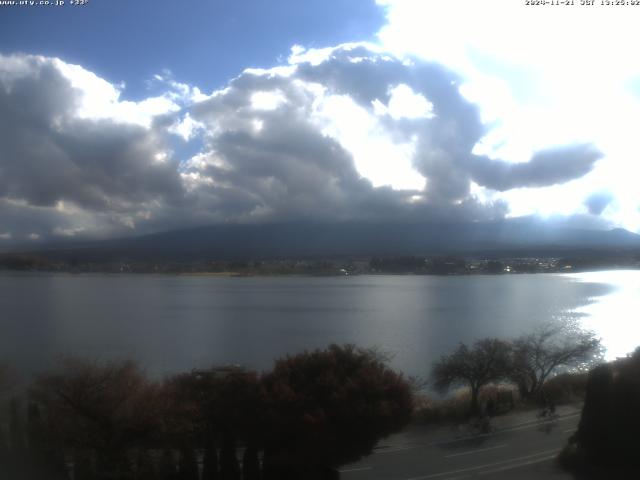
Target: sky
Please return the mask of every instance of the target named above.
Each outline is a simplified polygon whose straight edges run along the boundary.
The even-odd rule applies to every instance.
[[[525,0],[308,0],[166,1],[92,0],[61,5],[0,0],[0,247],[69,239],[113,238],[217,223],[260,223],[296,220],[389,222],[488,221],[531,215],[571,227],[640,229],[640,190],[636,186],[640,134],[640,63],[636,59],[640,6],[615,4],[527,5]]]

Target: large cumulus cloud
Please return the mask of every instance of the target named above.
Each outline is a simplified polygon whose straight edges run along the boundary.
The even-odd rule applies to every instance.
[[[78,114],[83,102],[83,91],[72,86],[71,79],[64,76],[55,60],[38,57],[0,57],[0,198],[3,215],[0,229],[16,237],[27,234],[34,238],[62,232],[73,233],[109,230],[108,225],[131,226],[134,217],[144,212],[149,205],[181,202],[184,189],[174,161],[166,158],[159,159],[166,147],[165,141],[158,131],[115,119],[84,118]],[[110,218],[101,226],[82,218],[90,211],[94,218]],[[52,219],[58,219],[58,224],[52,224]]]
[[[437,219],[478,220],[501,217],[509,208],[502,202],[491,202],[491,192],[561,183],[587,174],[601,155],[591,145],[569,145],[536,153],[529,162],[515,164],[472,154],[474,147],[486,133],[477,108],[460,94],[458,77],[437,64],[401,61],[361,45],[348,45],[306,55],[294,55],[289,65],[267,70],[247,70],[222,89],[206,97],[188,86],[172,81],[158,108],[139,120],[151,102],[123,102],[113,93],[108,113],[91,111],[91,97],[100,95],[77,79],[94,79],[84,70],[53,59],[30,56],[0,57],[0,240],[76,236],[104,237],[220,222],[259,222],[308,219],[328,221],[361,220],[388,220],[425,221]],[[425,187],[395,187],[367,178],[366,167],[388,173],[400,168],[401,156],[417,177],[423,176]],[[472,190],[472,183],[486,192],[482,199]]]

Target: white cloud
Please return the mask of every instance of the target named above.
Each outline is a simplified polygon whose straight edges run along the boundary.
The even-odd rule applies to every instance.
[[[188,141],[195,137],[199,133],[197,132],[204,130],[204,126],[201,122],[195,121],[187,112],[182,119],[177,121],[171,125],[168,129],[169,132],[179,136],[185,141]]]
[[[377,115],[389,114],[395,121],[404,118],[410,119],[429,118],[434,118],[433,108],[433,104],[422,95],[416,93],[408,86],[403,83],[389,89],[389,101],[387,107],[378,100],[374,100],[374,110]]]
[[[476,106],[459,92],[456,75],[442,66],[413,59],[399,59],[363,44],[349,44],[318,50],[294,49],[288,66],[269,69],[248,69],[223,88],[205,96],[196,87],[173,80],[170,72],[159,73],[152,81],[163,87],[162,94],[136,102],[122,100],[123,86],[115,85],[80,67],[44,57],[16,56],[0,58],[0,218],[13,239],[30,236],[96,238],[215,223],[319,219],[327,221],[370,220],[496,219],[506,213],[501,198],[528,206],[518,187],[549,185],[581,177],[592,169],[597,156],[587,147],[550,150],[537,156],[523,155],[523,164],[517,168],[502,160],[489,158],[501,136],[484,138],[486,152],[476,151],[486,131]],[[584,200],[577,192],[571,202],[584,208]],[[618,202],[612,201],[605,214],[615,214]],[[531,143],[538,151],[550,145]],[[574,181],[576,185],[586,185],[587,180]]]
[[[289,64],[294,65],[307,63],[313,66],[317,66],[329,60],[336,51],[347,52],[358,49],[363,48],[371,52],[378,53],[382,53],[382,49],[378,46],[374,44],[366,42],[352,42],[340,44],[336,46],[321,48],[306,48],[300,45],[294,45],[291,49],[291,53],[288,59]],[[362,57],[355,56],[350,59],[353,63],[360,61]]]
[[[287,65],[285,66],[281,66],[269,68],[248,68],[243,71],[243,73],[260,76],[276,77],[274,76],[288,77],[294,74],[296,70],[295,65]]]
[[[253,109],[260,110],[273,110],[286,103],[286,99],[282,93],[277,91],[257,91],[252,94],[251,99],[251,105]]]
[[[636,231],[640,225],[637,212],[640,205],[640,190],[631,191],[628,178],[638,175],[636,157],[640,156],[640,148],[633,126],[640,122],[640,64],[635,60],[640,39],[640,9],[626,6],[621,7],[599,5],[583,6],[531,6],[510,0],[455,0],[449,1],[377,0],[387,11],[388,24],[378,33],[382,46],[401,56],[413,55],[438,62],[453,69],[462,76],[461,92],[480,107],[483,119],[491,128],[475,148],[474,152],[515,162],[527,161],[535,151],[548,146],[572,142],[592,142],[605,153],[605,159],[598,165],[598,175],[562,186],[548,187],[544,190],[528,189],[499,195],[509,201],[513,212],[579,212],[584,198],[595,189],[607,187],[618,197],[618,214],[609,208],[606,213],[612,221]]]
[[[66,63],[59,59],[54,59],[53,63],[63,76],[68,79],[71,86],[80,93],[80,104],[75,113],[79,118],[90,119],[107,119],[123,123],[130,123],[140,125],[148,128],[155,116],[177,111],[181,108],[174,101],[169,94],[148,98],[138,102],[120,100],[122,91],[117,87],[80,66]]]
[[[348,151],[353,155],[355,165],[359,173],[371,181],[375,187],[387,185],[399,190],[424,190],[426,179],[413,168],[412,161],[415,151],[415,141],[396,143],[375,116],[354,102],[350,97],[343,95],[326,96],[318,105],[314,118],[323,128],[322,132],[338,141]]]

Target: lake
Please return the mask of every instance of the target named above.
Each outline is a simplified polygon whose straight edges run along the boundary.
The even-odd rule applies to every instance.
[[[412,375],[425,375],[435,358],[450,351],[461,341],[470,342],[483,336],[514,337],[548,320],[576,317],[603,337],[608,359],[623,355],[640,345],[640,271],[611,271],[575,274],[444,276],[239,277],[136,275],[0,274],[0,359],[23,371],[32,372],[46,367],[60,355],[73,354],[98,359],[134,358],[153,376],[214,365],[239,364],[259,370],[269,369],[275,358],[307,349],[323,348],[332,342],[379,348],[394,355],[391,366]]]

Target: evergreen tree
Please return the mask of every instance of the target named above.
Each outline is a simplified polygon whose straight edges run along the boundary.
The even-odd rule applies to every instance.
[[[135,477],[134,472],[133,464],[131,460],[124,452],[120,452],[115,458],[116,473],[116,477],[119,480],[134,480]]]
[[[0,425],[0,465],[6,465],[10,456],[9,453],[9,449],[4,430]]]
[[[9,428],[10,446],[12,455],[21,458],[23,457],[26,449],[25,440],[24,424],[22,419],[20,405],[18,399],[14,397],[10,400],[9,409]]]
[[[172,451],[166,448],[162,453],[160,458],[159,471],[159,480],[176,480],[177,476],[177,472],[175,460]]]
[[[230,432],[226,432],[223,438],[223,442],[221,451],[220,466],[221,480],[240,480],[240,468],[236,454],[236,449],[235,440],[233,436]]]
[[[243,457],[243,480],[260,480],[260,468],[258,456],[258,449],[251,442],[245,450]]]
[[[75,449],[73,459],[74,464],[73,467],[73,476],[74,480],[95,480],[95,475],[91,453],[90,451],[83,449]]]
[[[205,445],[203,461],[203,465],[202,480],[217,480],[221,477],[219,476],[218,455],[216,445],[213,440],[210,439],[206,441]]]
[[[199,475],[196,455],[194,449],[190,447],[184,447],[180,450],[179,467],[179,476],[180,480],[199,480]]]
[[[149,452],[146,448],[139,449],[136,461],[136,470],[137,474],[136,476],[137,480],[155,480],[158,478],[157,474],[157,470]]]
[[[46,480],[69,480],[69,474],[64,452],[59,446],[50,445],[44,453],[44,471],[47,473]]]

